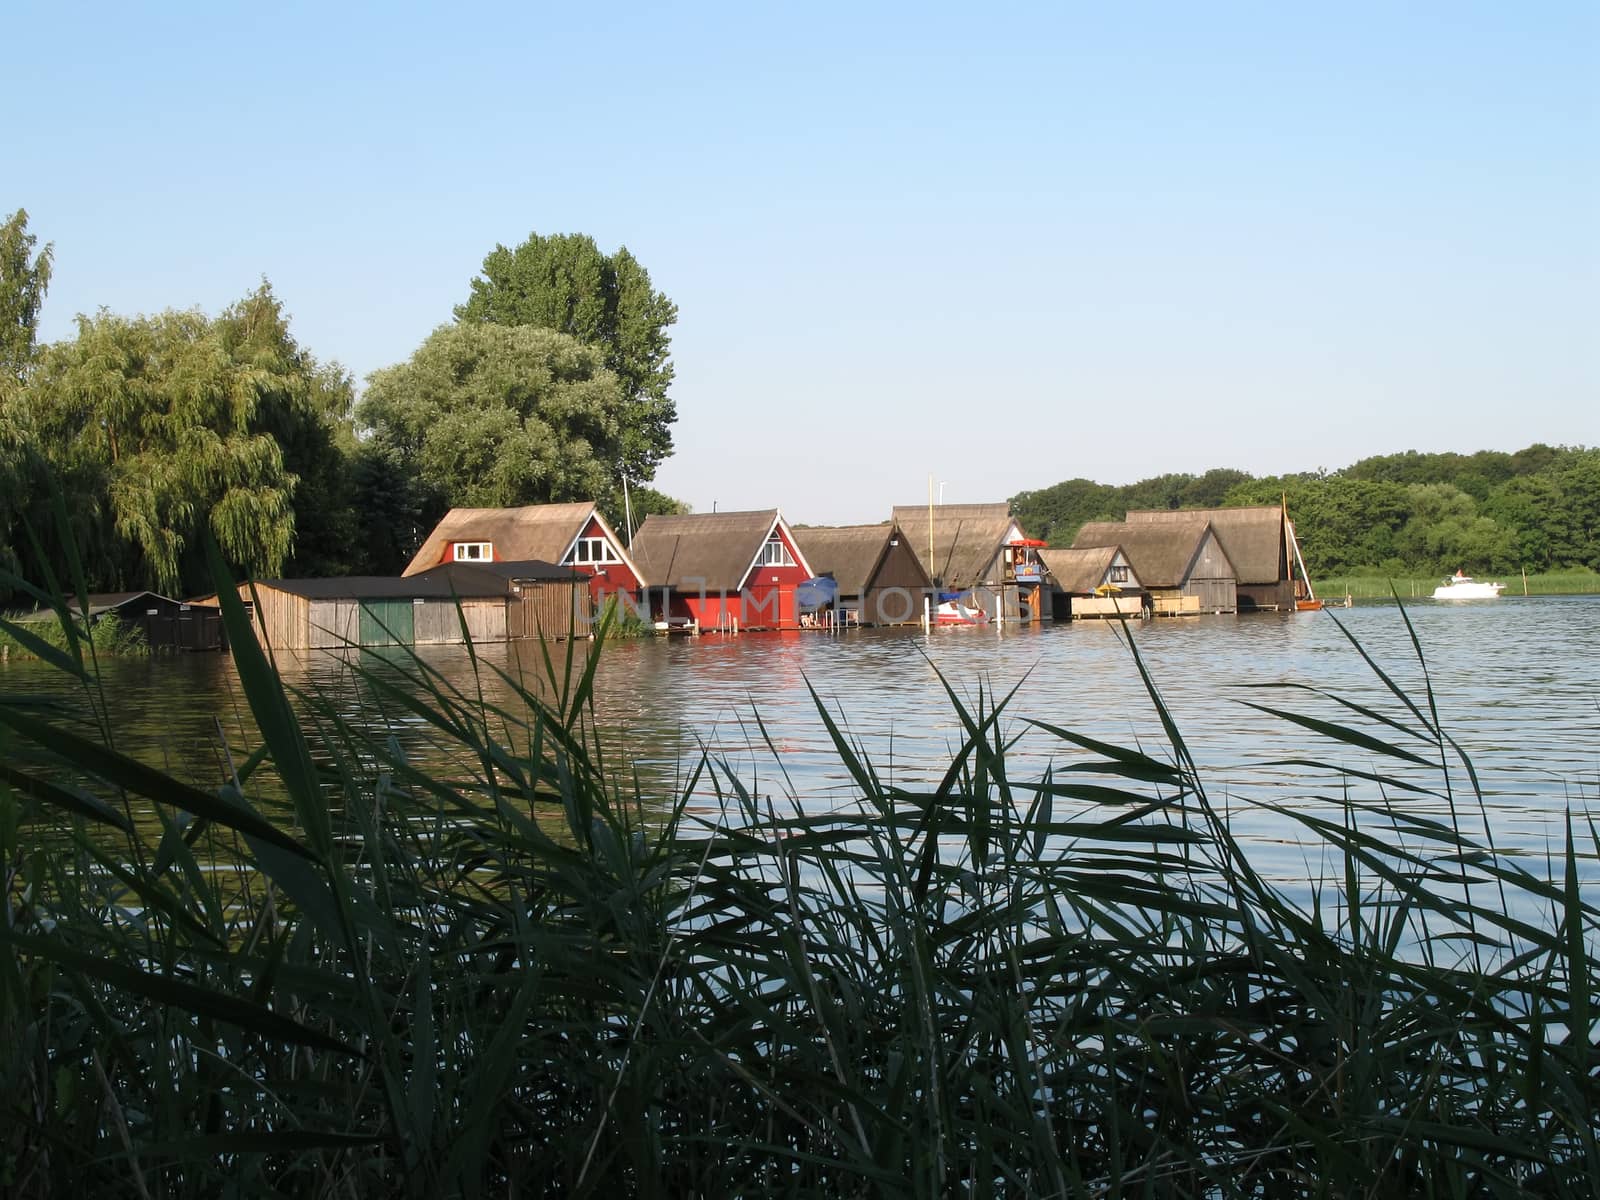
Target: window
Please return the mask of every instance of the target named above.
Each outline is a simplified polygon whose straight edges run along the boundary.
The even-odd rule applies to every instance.
[[[453,545],[453,561],[461,562],[468,561],[485,561],[492,560],[492,542],[458,542]]]
[[[568,559],[569,564],[615,564],[621,561],[608,539],[602,536],[578,538]]]
[[[778,537],[773,537],[766,543],[757,559],[757,566],[767,567],[784,566],[795,566],[795,561],[786,544]]]
[[[1123,584],[1129,582],[1129,568],[1125,565],[1114,565],[1109,568],[1108,575],[1108,581],[1117,584]]]

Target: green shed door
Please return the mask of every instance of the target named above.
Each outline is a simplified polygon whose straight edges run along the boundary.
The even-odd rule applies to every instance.
[[[359,619],[359,644],[363,646],[408,645],[414,642],[414,625],[413,604],[410,599],[396,600],[370,600],[362,602]]]

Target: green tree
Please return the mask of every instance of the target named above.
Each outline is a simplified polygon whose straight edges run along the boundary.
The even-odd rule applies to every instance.
[[[426,526],[453,506],[494,507],[598,498],[613,512],[617,462],[630,404],[616,376],[605,367],[599,349],[543,327],[463,324],[439,328],[405,364],[374,372],[358,409],[358,421],[370,432],[373,463],[415,481],[415,500],[396,499],[402,507],[413,502]]]
[[[30,429],[38,451],[69,494],[78,545],[100,587],[146,586],[169,592],[199,589],[207,582],[199,534],[208,527],[232,562],[255,575],[279,575],[295,551],[297,466],[317,471],[325,479],[338,475],[338,411],[349,407],[349,384],[336,369],[322,369],[294,343],[278,301],[265,284],[213,321],[197,311],[169,311],[153,317],[126,318],[106,312],[79,318],[77,338],[45,348],[23,396]],[[308,524],[339,521],[333,494],[308,495]]]
[[[1022,492],[1010,499],[1012,511],[1028,536],[1052,542],[1055,546],[1068,546],[1084,523],[1093,520],[1119,519],[1125,515],[1126,506],[1121,500],[1118,489],[1081,478],[1060,482],[1048,488]]]
[[[631,483],[647,482],[672,449],[671,427],[677,415],[668,391],[673,378],[668,330],[677,320],[677,307],[652,285],[648,272],[624,247],[606,256],[589,236],[578,234],[544,236],[534,233],[512,250],[500,244],[483,260],[482,275],[472,280],[470,298],[455,310],[458,322],[538,327],[564,333],[602,350],[602,364],[614,374],[628,403],[619,440],[618,480],[624,470]]]
[[[53,246],[48,244],[35,254],[36,237],[27,231],[28,213],[20,208],[0,225],[0,377],[0,404],[14,384],[20,384],[35,357],[38,316],[51,278]]]

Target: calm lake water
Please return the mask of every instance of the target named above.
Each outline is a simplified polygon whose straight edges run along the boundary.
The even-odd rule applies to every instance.
[[[1476,604],[1415,603],[1407,608],[1426,656],[1426,676],[1397,605],[1370,604],[1335,613],[1192,618],[1139,624],[1133,631],[1140,653],[1191,748],[1214,801],[1227,802],[1262,871],[1291,881],[1321,869],[1292,820],[1250,807],[1251,799],[1308,808],[1339,792],[1335,777],[1278,761],[1318,757],[1359,770],[1390,771],[1394,765],[1246,707],[1247,699],[1359,726],[1395,741],[1404,739],[1303,690],[1248,686],[1297,684],[1321,688],[1414,725],[1340,629],[1347,630],[1419,705],[1431,680],[1441,723],[1475,761],[1496,843],[1535,856],[1561,852],[1568,808],[1600,814],[1600,597],[1507,598]],[[962,734],[940,676],[968,703],[1016,689],[1006,728],[1020,737],[1009,761],[1012,779],[1038,779],[1050,763],[1072,761],[1080,752],[1025,724],[1028,717],[1167,757],[1165,737],[1127,647],[1109,622],[1019,628],[752,635],[617,643],[607,649],[598,674],[596,708],[604,733],[626,746],[647,785],[667,797],[704,746],[762,794],[817,810],[849,802],[850,785],[807,689],[807,682],[888,779],[904,785],[938,780]],[[219,725],[237,754],[256,745],[232,664],[226,655],[110,662],[104,673],[121,747],[202,783],[221,775]],[[361,720],[381,725],[386,719],[340,655],[315,652],[279,659],[288,682],[329,696]],[[72,695],[48,668],[35,662],[0,664],[0,691]],[[512,674],[538,678],[544,667],[530,646],[480,647],[479,656]],[[423,648],[422,659],[464,690],[473,690],[471,663],[464,648]],[[422,762],[440,754],[422,721],[399,717],[390,722],[403,746]],[[509,691],[485,672],[486,693],[507,704]],[[758,713],[782,761],[781,771],[753,718]],[[1362,783],[1355,797],[1377,802],[1376,787]],[[1408,777],[1436,785],[1437,777],[1407,770]]]

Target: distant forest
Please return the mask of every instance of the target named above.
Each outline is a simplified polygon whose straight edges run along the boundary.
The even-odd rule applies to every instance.
[[[1417,575],[1447,573],[1459,568],[1472,573],[1550,572],[1571,569],[1600,570],[1600,448],[1533,445],[1513,453],[1482,451],[1472,454],[1406,452],[1367,458],[1341,470],[1255,478],[1242,471],[1220,468],[1199,475],[1168,474],[1117,487],[1079,478],[1013,496],[1011,506],[1028,534],[1067,547],[1085,521],[1123,519],[1128,510],[1198,508],[1286,502],[1312,576],[1335,574]]]

